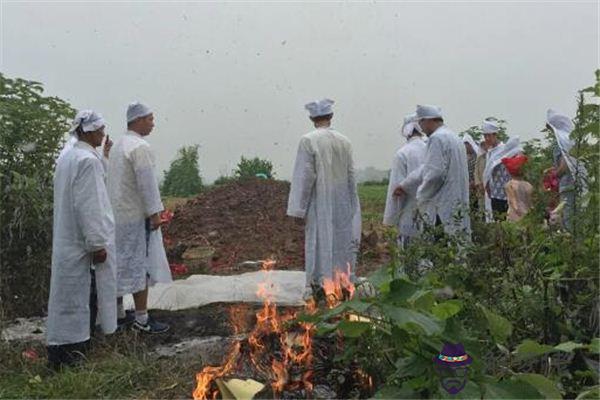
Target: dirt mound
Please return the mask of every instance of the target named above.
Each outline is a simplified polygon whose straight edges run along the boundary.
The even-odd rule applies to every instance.
[[[210,258],[206,264],[207,271],[222,274],[239,272],[240,268],[247,271],[247,265],[240,267],[240,263],[250,260],[261,260],[273,257],[277,262],[277,269],[304,269],[304,225],[298,220],[287,216],[286,212],[290,183],[281,181],[253,179],[242,181],[237,181],[212,189],[177,207],[173,218],[163,231],[170,262],[185,262],[186,255],[201,249],[207,250]]]

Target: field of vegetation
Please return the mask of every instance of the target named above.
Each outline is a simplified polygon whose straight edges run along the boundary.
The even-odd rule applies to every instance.
[[[374,296],[351,299],[332,309],[300,317],[300,321],[314,324],[317,337],[343,338],[343,349],[333,362],[341,367],[358,364],[370,376],[375,398],[593,398],[599,397],[600,313],[598,249],[600,245],[598,189],[600,122],[597,103],[600,96],[600,72],[594,85],[579,92],[573,154],[586,164],[590,173],[588,193],[578,193],[574,230],[570,232],[544,224],[548,195],[541,186],[542,171],[552,165],[553,136],[527,142],[524,149],[530,160],[525,178],[536,187],[535,208],[522,222],[485,224],[473,215],[473,242],[458,242],[431,228],[406,251],[399,252],[393,244],[395,231],[381,226],[386,185],[360,185],[364,233],[376,232],[377,243],[386,246],[389,261],[379,266],[368,278],[377,290]],[[47,298],[52,220],[52,167],[73,109],[60,99],[44,97],[41,84],[0,76],[0,136],[1,222],[0,328],[16,316],[43,315]],[[45,351],[41,343],[0,343],[0,398],[179,398],[191,395],[202,360],[181,362],[173,359],[153,359],[149,351],[156,344],[129,331],[97,340],[86,365],[56,374],[45,368]],[[463,391],[451,397],[442,389],[432,360],[446,342],[461,343],[474,361],[468,371],[468,383]],[[167,206],[172,208],[199,191],[211,190],[198,178],[196,152],[189,150],[180,152],[175,168],[196,168],[196,172],[183,174],[166,173]],[[259,174],[274,176],[270,162],[243,159],[238,170],[216,184]],[[346,317],[350,314],[360,317],[351,321]],[[39,126],[43,126],[45,135],[39,136]],[[181,176],[190,177],[189,181],[177,180]]]

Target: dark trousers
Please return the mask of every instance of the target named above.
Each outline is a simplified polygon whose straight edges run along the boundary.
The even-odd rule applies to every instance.
[[[83,361],[85,353],[89,350],[90,340],[82,342],[59,345],[51,345],[47,347],[49,367],[55,370],[59,370],[63,366],[73,365]],[[90,336],[92,335],[95,329],[97,314],[97,297],[95,273],[94,269],[90,269],[91,281],[89,305],[90,309]]]
[[[496,221],[500,221],[505,219],[505,216],[508,210],[508,201],[506,200],[491,198],[491,205],[493,213],[494,220]]]

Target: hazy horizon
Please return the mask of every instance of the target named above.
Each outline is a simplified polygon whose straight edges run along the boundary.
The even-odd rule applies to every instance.
[[[67,100],[77,109],[92,108],[106,116],[108,133],[115,140],[125,131],[125,108],[130,101],[141,100],[155,111],[156,127],[149,139],[156,154],[160,177],[182,145],[200,144],[200,168],[207,182],[231,171],[241,156],[269,158],[274,164],[277,178],[289,178],[300,136],[312,129],[303,104],[326,96],[336,101],[333,127],[351,139],[357,168],[389,169],[395,148],[402,142],[398,131],[404,115],[413,112],[416,103],[441,105],[448,126],[457,133],[492,115],[507,120],[508,132],[525,140],[539,136],[548,107],[574,116],[577,91],[592,84],[598,64],[598,2],[518,2],[272,3],[74,2],[0,2],[1,43],[0,68],[5,75],[43,82],[47,94]]]

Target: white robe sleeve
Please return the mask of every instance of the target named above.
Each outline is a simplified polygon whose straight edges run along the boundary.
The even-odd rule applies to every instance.
[[[106,222],[105,215],[107,211],[103,206],[102,195],[105,191],[104,185],[104,173],[101,161],[97,159],[85,158],[79,164],[77,173],[73,183],[72,193],[73,197],[75,216],[83,236],[86,250],[92,252],[99,250],[104,249],[108,246],[110,238],[110,227],[106,226]]]
[[[388,189],[384,214],[383,221],[385,225],[395,226],[397,224],[401,208],[402,208],[403,197],[394,196],[394,191],[407,177],[407,161],[405,155],[397,153],[394,158],[389,180]]]
[[[443,185],[448,167],[448,161],[443,152],[442,141],[437,137],[432,135],[429,140],[428,146],[421,172],[422,181],[417,191],[417,203],[420,208],[432,199],[437,193]]]
[[[164,210],[154,169],[154,161],[150,149],[146,146],[138,146],[131,154],[131,159],[136,178],[136,183],[145,209],[145,213],[147,217]]]
[[[399,186],[402,186],[403,190],[408,194],[415,196],[418,188],[422,182],[422,177],[423,167],[422,165],[415,169],[409,174],[400,182]]]
[[[314,185],[316,180],[316,171],[314,155],[310,150],[308,139],[302,139],[299,145],[292,178],[287,212],[288,215],[293,217],[304,218],[309,207]]]

